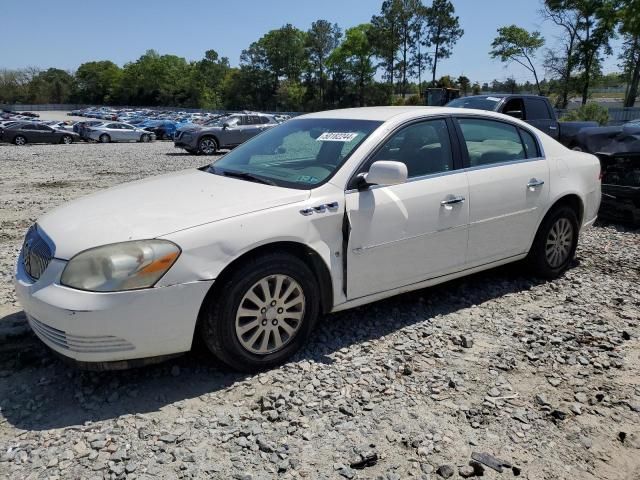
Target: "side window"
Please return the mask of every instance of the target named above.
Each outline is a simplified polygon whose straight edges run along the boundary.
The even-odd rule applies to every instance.
[[[46,125],[36,125],[36,129],[38,130],[45,131],[49,131],[53,130],[48,126]]]
[[[33,124],[26,124],[21,127],[24,130],[36,130],[36,126]]]
[[[237,126],[239,123],[240,125],[240,118],[242,117],[237,116],[233,116],[224,121],[224,122],[229,124],[231,126]]]
[[[453,170],[453,157],[447,125],[445,119],[437,119],[420,122],[407,126],[393,135],[374,156],[372,161],[385,160],[404,162],[407,167],[409,178]]]
[[[118,129],[120,128],[118,124],[108,124],[104,127],[106,128],[111,129]]]
[[[529,98],[524,99],[526,103],[527,119],[530,120],[539,120],[541,119],[548,120],[552,118],[549,111],[547,107],[547,103],[543,99]]]
[[[527,131],[523,129],[519,129],[524,146],[527,158],[537,158],[541,156],[537,141],[535,139],[532,134]]]
[[[121,124],[120,127],[121,129],[128,130],[133,130],[135,127],[129,125],[123,124]]]
[[[261,116],[260,119],[262,124],[269,124],[270,122],[270,118],[265,116]]]
[[[518,131],[515,126],[506,123],[490,120],[466,118],[458,119],[462,132],[469,156],[471,167],[524,159],[526,158],[525,151]]]

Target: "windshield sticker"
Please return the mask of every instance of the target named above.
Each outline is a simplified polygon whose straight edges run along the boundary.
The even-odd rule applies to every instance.
[[[325,132],[319,136],[316,140],[319,141],[325,141],[346,142],[350,142],[358,136],[358,133],[340,132]]]
[[[490,97],[486,97],[486,100],[497,102],[498,102],[502,99],[495,97],[494,97],[488,96]]]
[[[318,183],[319,179],[313,176],[303,175],[297,177],[297,181],[299,182],[308,183]]]

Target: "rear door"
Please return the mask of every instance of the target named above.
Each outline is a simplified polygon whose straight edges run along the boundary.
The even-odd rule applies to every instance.
[[[535,127],[554,138],[557,138],[559,134],[558,125],[555,114],[551,109],[549,102],[541,98],[529,97],[524,97],[525,108],[526,112],[526,121]]]
[[[242,142],[246,141],[248,140],[262,131],[262,125],[261,118],[256,115],[245,115],[246,125],[242,125]]]
[[[536,229],[549,197],[549,168],[538,141],[532,133],[525,129],[508,122],[478,117],[460,117],[456,118],[466,157],[465,161],[469,184],[469,242],[467,260],[467,268],[502,260],[527,252]]]

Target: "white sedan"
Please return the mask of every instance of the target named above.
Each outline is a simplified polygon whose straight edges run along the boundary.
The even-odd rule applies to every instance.
[[[39,219],[28,232],[14,272],[17,294],[35,333],[52,349],[86,367],[119,368],[144,363],[189,350],[199,336],[215,356],[235,368],[249,371],[272,366],[284,361],[304,344],[320,316],[523,259],[535,275],[552,278],[562,274],[572,261],[581,229],[594,223],[600,202],[600,167],[596,156],[570,150],[522,121],[493,112],[427,107],[377,107],[321,112],[294,118],[257,136],[206,167],[158,176],[112,188],[66,204]]]
[[[122,122],[111,122],[107,121],[87,128],[86,135],[89,139],[103,143],[132,141],[141,142],[148,142],[155,139],[155,134],[138,127]]]

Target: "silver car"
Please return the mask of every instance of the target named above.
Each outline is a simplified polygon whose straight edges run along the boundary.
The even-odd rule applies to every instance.
[[[121,122],[105,122],[91,127],[87,129],[85,136],[92,140],[97,141],[102,143],[117,142],[135,141],[140,142],[148,142],[155,139],[155,134],[129,124]]]

